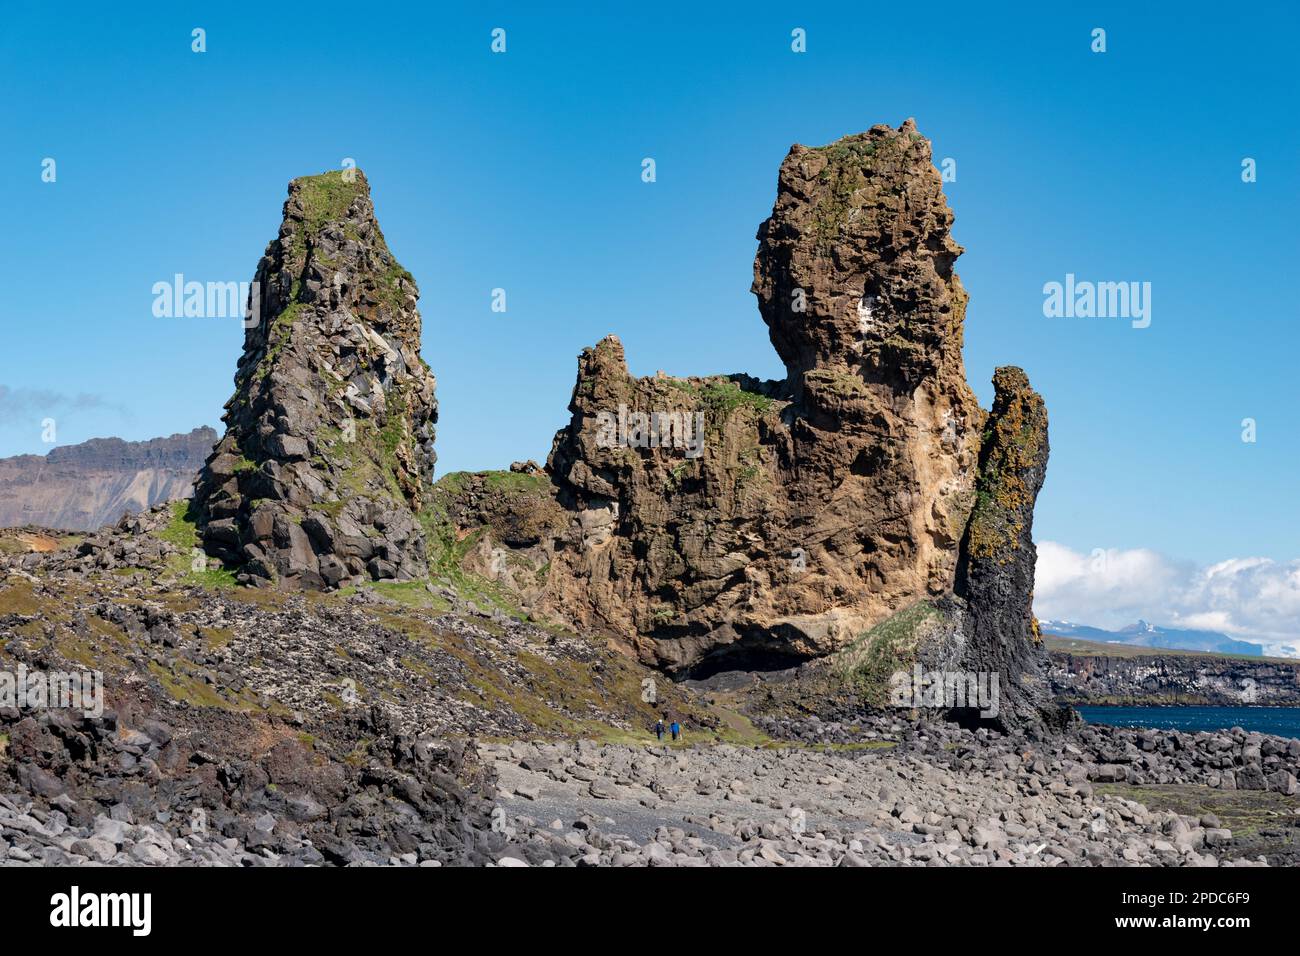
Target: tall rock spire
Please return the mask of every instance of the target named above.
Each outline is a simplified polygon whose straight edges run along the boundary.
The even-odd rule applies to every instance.
[[[1031,388],[1026,374],[1018,367],[1000,367],[994,374],[995,398],[981,450],[976,503],[962,543],[955,592],[966,601],[969,612],[965,664],[971,671],[1002,674],[1002,699],[995,722],[1006,728],[1062,719],[1061,709],[1053,707],[1046,677],[1047,656],[1032,608],[1036,551],[1031,532],[1035,502],[1045,479],[1049,451],[1047,410],[1040,395]]]
[[[368,183],[360,169],[296,178],[290,184],[278,238],[271,242],[258,265],[245,341],[224,419],[228,429],[199,476],[193,501],[205,550],[238,569],[243,582],[321,588],[363,579],[407,579],[427,573],[424,535],[417,517],[433,480],[436,412],[435,378],[420,354],[421,322],[414,279],[394,258],[375,219]]]
[[[898,129],[882,125],[817,149],[794,145],[781,165],[772,215],[759,227],[753,289],[772,342],[787,369],[784,381],[763,383],[740,374],[688,380],[630,377],[618,340],[607,339],[581,356],[570,425],[557,436],[549,464],[563,501],[576,513],[575,529],[550,565],[555,607],[584,623],[628,634],[643,659],[682,671],[788,663],[833,652],[896,611],[952,591],[960,542],[973,504],[980,439],[986,416],[966,381],[961,351],[966,295],[952,267],[961,250],[950,234],[952,219],[927,141],[909,120]],[[659,416],[692,424],[703,415],[698,454],[629,436],[611,443],[604,423]]]

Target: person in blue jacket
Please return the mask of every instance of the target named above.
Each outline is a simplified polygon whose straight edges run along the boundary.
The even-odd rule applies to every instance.
[[[673,741],[678,741],[681,733],[681,728],[679,723],[675,720],[670,725],[671,736]]]

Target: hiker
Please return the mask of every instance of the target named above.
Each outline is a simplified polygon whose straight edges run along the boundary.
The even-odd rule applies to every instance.
[[[665,731],[665,724],[662,717],[656,721],[655,729],[656,737],[661,742]]]
[[[672,740],[675,742],[679,740],[681,732],[681,728],[678,722],[675,719],[671,724],[670,728]]]

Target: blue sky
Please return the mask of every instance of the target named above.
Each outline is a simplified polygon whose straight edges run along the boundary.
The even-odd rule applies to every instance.
[[[389,245],[421,285],[425,356],[439,377],[441,469],[503,467],[516,458],[543,458],[564,419],[579,350],[613,331],[624,340],[632,372],[783,374],[749,292],[756,227],[771,209],[778,165],[792,143],[817,144],[911,115],[958,172],[947,188],[964,254],[957,267],[972,298],[966,329],[967,374],[986,406],[996,364],[1021,364],[1049,403],[1053,453],[1035,532],[1074,551],[1149,549],[1199,567],[1250,555],[1289,563],[1300,539],[1300,442],[1292,367],[1300,347],[1294,285],[1299,145],[1293,47],[1298,15],[1283,5],[1181,5],[1165,11],[1128,4],[990,5],[747,4],[721,9],[661,3],[616,13],[595,4],[529,12],[527,5],[245,4],[146,3],[87,8],[11,2],[0,33],[5,138],[0,183],[9,224],[0,237],[5,273],[0,455],[43,451],[40,419],[56,418],[59,444],[111,433],[136,440],[219,422],[243,336],[234,320],[154,318],[151,285],[178,272],[198,281],[247,281],[278,224],[287,180],[354,160],[367,172]],[[1069,273],[1088,279],[1152,283],[1152,326],[1137,331],[1122,319],[1045,319],[1042,286]],[[1242,157],[1257,159],[1258,183],[1241,183]],[[508,313],[489,310],[492,288],[507,289]],[[1092,28],[1107,29],[1107,53],[1090,52]],[[489,51],[492,28],[507,30],[507,53]],[[1258,442],[1241,442],[1242,418],[1258,420]],[[806,29],[808,53],[790,51],[792,28]],[[207,30],[207,53],[191,53],[192,28]],[[641,182],[641,159],[656,159],[658,182]],[[43,158],[57,160],[57,182],[41,182]]]

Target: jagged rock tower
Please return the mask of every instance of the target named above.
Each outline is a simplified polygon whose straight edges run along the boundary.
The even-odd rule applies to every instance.
[[[571,424],[557,436],[549,467],[580,516],[580,531],[558,557],[593,597],[590,621],[635,632],[643,657],[678,668],[721,653],[751,663],[762,657],[796,660],[833,651],[896,609],[953,589],[957,551],[972,505],[984,414],[966,382],[961,351],[966,296],[951,266],[962,250],[949,236],[952,219],[926,141],[909,122],[897,131],[883,125],[817,150],[795,145],[781,166],[775,208],[759,230],[753,290],[787,374],[785,381],[761,383],[741,375],[693,380],[631,378],[619,342],[611,337],[581,356]],[[610,447],[600,436],[601,414],[621,407],[644,412],[703,410],[707,423],[702,455],[693,460],[670,448]]]
[[[270,243],[257,268],[250,323],[224,419],[227,429],[196,482],[193,506],[206,552],[237,568],[241,582],[312,588],[332,587],[364,578],[405,580],[428,573],[424,533],[417,517],[433,479],[436,412],[435,378],[420,354],[421,323],[415,281],[393,256],[376,221],[367,180],[359,169],[292,180],[278,238]]]
[[[573,516],[568,532],[558,537],[541,606],[581,624],[623,635],[645,661],[688,674],[710,667],[778,665],[833,653],[892,615],[927,600],[946,610],[946,659],[1001,670],[1004,686],[1015,685],[1004,726],[1032,716],[1041,701],[1040,657],[1031,607],[1033,565],[1032,510],[1047,465],[1046,413],[1020,369],[1000,369],[995,379],[998,397],[990,418],[967,385],[962,355],[966,295],[953,267],[962,250],[950,235],[953,218],[926,140],[910,120],[897,130],[883,125],[820,148],[793,147],[781,166],[773,214],[759,228],[753,292],[787,374],[782,382],[760,382],[741,374],[698,379],[632,378],[619,341],[611,336],[581,354],[569,425],[557,435],[548,464],[560,501]],[[662,438],[676,421],[699,446]]]

